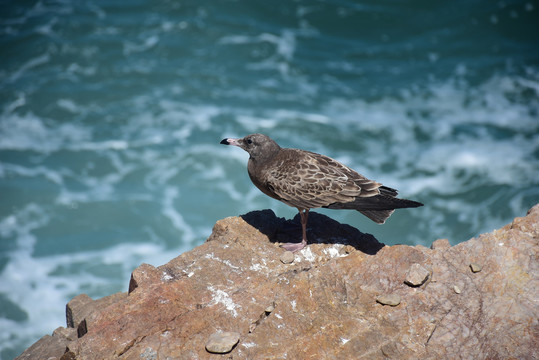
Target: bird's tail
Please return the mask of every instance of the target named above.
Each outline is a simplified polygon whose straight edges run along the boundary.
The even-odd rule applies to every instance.
[[[366,216],[373,221],[379,224],[383,224],[391,215],[394,211],[394,209],[392,210],[357,210],[361,213]]]
[[[395,209],[404,208],[410,208],[423,206],[423,204],[412,200],[400,199],[388,196],[379,195],[369,198],[364,198],[358,201],[356,210],[375,222],[382,225],[391,215]]]
[[[346,203],[335,203],[328,206],[326,208],[335,209],[351,209],[356,210],[375,222],[381,224],[385,222],[396,209],[418,207],[423,206],[422,203],[411,200],[395,198],[390,194],[389,196],[380,194],[372,197],[357,197],[354,201]]]

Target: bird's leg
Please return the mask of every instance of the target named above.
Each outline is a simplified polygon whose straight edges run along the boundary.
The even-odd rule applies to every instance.
[[[298,209],[300,216],[301,220],[302,232],[302,241],[299,243],[286,243],[280,246],[283,248],[289,251],[295,252],[300,250],[304,248],[305,247],[307,243],[307,239],[306,230],[308,217],[309,209]]]
[[[310,209],[305,209],[304,211],[300,211],[301,222],[302,228],[302,243],[304,243],[304,247],[306,245],[307,241],[306,229],[308,220],[309,210]]]

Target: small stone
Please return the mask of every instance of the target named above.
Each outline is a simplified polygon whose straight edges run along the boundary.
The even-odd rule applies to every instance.
[[[287,264],[293,263],[295,258],[294,254],[290,251],[286,251],[281,255],[280,260],[282,263]]]
[[[411,266],[407,273],[404,283],[410,286],[416,287],[420,286],[425,283],[428,278],[430,274],[428,270],[423,267],[419,264],[416,263],[411,265]]]
[[[475,273],[480,272],[482,270],[482,266],[476,263],[472,263],[469,265],[472,272]]]
[[[461,290],[456,284],[453,288],[453,289],[456,294],[460,294],[461,292]]]
[[[377,302],[383,305],[396,306],[400,304],[401,300],[400,296],[396,294],[381,294],[383,295],[379,295],[376,299],[376,303]]]
[[[274,311],[275,309],[275,304],[273,301],[271,304],[266,307],[264,311],[265,311],[266,314],[268,314]]]
[[[216,332],[209,337],[206,343],[205,347],[208,352],[222,354],[230,352],[239,341],[240,334],[235,332]]]

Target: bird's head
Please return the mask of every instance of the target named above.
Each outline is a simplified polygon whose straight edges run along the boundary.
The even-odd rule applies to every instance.
[[[266,135],[260,134],[249,134],[243,138],[236,139],[232,138],[227,138],[223,139],[220,143],[226,145],[232,145],[237,146],[248,152],[252,159],[256,160],[267,157],[271,157],[281,149],[278,144]]]

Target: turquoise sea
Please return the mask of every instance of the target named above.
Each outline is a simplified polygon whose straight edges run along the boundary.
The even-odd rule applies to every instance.
[[[263,195],[250,182],[246,172],[247,154],[239,149],[219,145],[220,139],[260,132],[271,136],[283,146],[301,148],[329,155],[385,185],[399,189],[401,196],[425,203],[422,208],[397,211],[384,226],[377,225],[356,212],[321,210],[324,214],[369,233],[385,244],[430,245],[433,240],[446,237],[454,244],[505,225],[539,202],[539,0],[371,1],[321,0],[108,1],[102,0],[0,0],[0,359],[11,359],[32,343],[65,323],[65,303],[81,292],[95,298],[127,290],[130,272],[143,262],[158,266],[205,241],[217,219],[271,207],[281,217],[295,217],[296,210]]]

